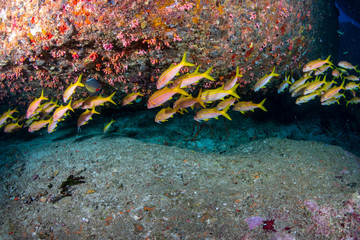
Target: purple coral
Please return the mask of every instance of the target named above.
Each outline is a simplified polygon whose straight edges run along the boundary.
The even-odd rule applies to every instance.
[[[246,221],[250,229],[253,229],[263,224],[264,219],[260,218],[262,217],[254,216],[256,217],[251,217],[246,219]]]

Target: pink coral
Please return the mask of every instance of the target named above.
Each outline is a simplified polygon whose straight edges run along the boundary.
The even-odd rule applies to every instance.
[[[250,229],[253,229],[263,224],[264,219],[260,218],[262,217],[254,216],[256,217],[251,217],[246,219],[246,221]]]

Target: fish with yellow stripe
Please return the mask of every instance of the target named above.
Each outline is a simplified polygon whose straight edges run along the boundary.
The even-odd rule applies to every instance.
[[[103,132],[104,134],[108,132],[111,126],[115,121],[113,118],[109,123],[106,124],[103,130]]]
[[[258,103],[254,103],[251,101],[242,101],[235,104],[233,108],[234,111],[238,111],[242,113],[243,114],[248,111],[253,111],[258,108],[262,109],[263,111],[267,112],[267,110],[264,106],[264,101],[265,103],[266,98],[261,101],[261,102],[257,104]]]
[[[320,90],[313,92],[306,95],[301,96],[296,99],[296,104],[299,105],[303,103],[309,102],[311,100],[318,96],[321,96],[320,91]]]
[[[236,90],[239,85],[240,84],[236,84],[235,86],[228,90],[224,90],[224,86],[222,86],[216,89],[212,89],[204,91],[201,96],[201,100],[205,103],[209,102],[213,102],[222,99],[227,96],[230,95],[236,98],[241,98],[237,95]]]
[[[42,88],[41,96],[40,97],[35,99],[30,105],[27,110],[26,114],[26,118],[28,119],[32,116],[33,116],[36,110],[39,106],[42,100],[48,100],[48,98],[44,97],[43,92],[44,92]]]
[[[180,110],[185,109],[189,107],[190,107],[193,109],[194,104],[199,103],[203,108],[207,108],[201,99],[202,89],[200,89],[200,90],[197,97],[195,98],[191,96],[192,95],[185,97],[187,96],[182,95],[178,100],[176,100],[173,106],[174,109],[177,108]]]
[[[324,93],[321,97],[320,101],[323,102],[328,100],[329,99],[330,99],[336,95],[340,90],[345,89],[344,87],[345,81],[345,79],[340,86],[335,87],[331,88]]]
[[[67,104],[69,105],[64,106],[62,105],[55,110],[52,116],[52,120],[56,122],[60,120],[60,119],[64,117],[68,110],[70,110],[74,112],[74,111],[71,106],[71,99],[69,103]]]
[[[189,96],[189,95],[185,90],[180,88],[180,85],[176,85],[175,87],[170,87],[172,88],[166,87],[165,87],[153,93],[148,100],[147,104],[147,108],[149,109],[157,107],[161,105],[172,98],[172,96],[176,94],[177,93],[187,96]]]
[[[194,120],[199,122],[202,121],[207,121],[213,118],[218,119],[219,116],[221,115],[225,117],[229,120],[232,120],[230,116],[227,113],[227,112],[230,107],[229,105],[224,109],[220,111],[216,109],[218,108],[203,109],[197,112],[195,116],[194,115]]]
[[[29,125],[28,132],[34,133],[32,132],[38,131],[42,128],[44,127],[52,121],[51,117],[50,119],[45,120],[41,120],[33,122],[30,126]]]
[[[170,66],[169,68],[162,73],[157,82],[157,89],[161,89],[162,88],[171,81],[180,70],[182,67],[187,66],[195,66],[195,64],[186,61],[186,59],[187,53],[185,52],[183,56],[182,60],[179,64]]]
[[[130,104],[139,96],[145,96],[139,92],[134,92],[129,94],[123,99],[122,103],[122,107],[123,106]]]
[[[164,122],[166,121],[170,118],[178,111],[179,107],[177,107],[174,109],[170,107],[169,107],[161,109],[156,115],[155,118],[155,122],[161,124],[159,123]]]
[[[180,84],[180,87],[183,88],[190,85],[198,82],[203,78],[205,78],[211,81],[215,81],[216,80],[209,75],[213,68],[214,67],[210,67],[206,72],[202,73],[199,72],[200,65],[199,65],[194,72],[185,74],[181,76],[174,81],[174,84]]]
[[[17,130],[21,129],[24,124],[20,125],[19,124],[18,120],[16,123],[10,123],[5,126],[4,131],[6,133],[11,133]]]
[[[333,65],[333,64],[330,60],[331,55],[329,55],[327,59],[323,60],[319,59],[311,61],[306,64],[305,65],[302,70],[304,71],[302,72],[308,72],[312,71],[321,67],[325,64]]]
[[[82,132],[81,131],[80,127],[88,123],[88,121],[92,119],[92,115],[95,114],[101,114],[95,110],[95,107],[94,107],[90,110],[91,109],[86,109],[86,111],[82,113],[79,117],[77,121],[78,132]]]
[[[87,98],[83,103],[81,108],[83,109],[87,109],[102,105],[107,102],[111,102],[112,104],[116,105],[116,104],[112,99],[116,92],[115,92],[110,95],[111,96],[105,97],[100,96],[102,95],[96,96],[92,96]]]
[[[81,83],[82,75],[82,73],[78,78],[78,79],[75,83],[71,83],[70,85],[65,91],[63,95],[63,100],[65,104],[72,95],[75,91],[76,88],[79,87],[84,87],[84,84]]]
[[[236,75],[229,80],[230,81],[225,82],[223,89],[226,90],[228,90],[234,87],[237,82],[239,78],[243,77],[243,76],[241,73],[240,75],[239,68],[238,66],[236,70]]]
[[[272,77],[275,77],[280,76],[279,74],[275,73],[275,67],[274,67],[272,72],[271,73],[266,75],[257,81],[254,87],[254,92],[256,92],[260,90],[261,88],[265,88],[265,85],[270,81]]]
[[[9,109],[9,110],[2,114],[0,118],[0,127],[2,127],[7,120],[8,119],[10,118],[13,119],[12,115],[15,111],[18,112],[16,109],[12,110]]]

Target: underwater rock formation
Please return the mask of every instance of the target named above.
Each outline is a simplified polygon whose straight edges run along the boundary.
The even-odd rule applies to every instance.
[[[336,30],[338,25],[335,4],[326,0],[313,1],[281,0],[277,1],[263,0],[255,2],[251,0],[234,1],[226,0],[193,0],[189,1],[167,0],[127,1],[84,1],[80,0],[58,1],[33,1],[3,2],[0,11],[0,32],[2,40],[0,47],[0,103],[9,103],[13,105],[26,105],[44,89],[49,98],[60,99],[63,91],[83,73],[83,80],[92,77],[102,82],[106,94],[117,91],[115,98],[123,98],[128,92],[139,91],[148,96],[155,88],[155,83],[160,74],[173,63],[179,62],[184,52],[188,50],[188,58],[190,62],[202,65],[201,72],[213,65],[212,75],[218,80],[205,87],[213,87],[234,75],[237,65],[244,77],[240,83],[239,92],[246,94],[258,78],[267,73],[275,66],[279,74],[296,68],[310,58],[325,57],[330,54],[335,58],[338,46]],[[75,99],[89,95],[84,88]]]
[[[360,23],[360,18],[359,14],[360,8],[360,2],[356,0],[336,0],[335,2],[341,9],[345,14],[357,22]]]

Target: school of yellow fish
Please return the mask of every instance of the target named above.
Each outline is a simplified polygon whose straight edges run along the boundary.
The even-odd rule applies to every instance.
[[[210,74],[213,68],[211,67],[203,73],[199,72],[200,64],[195,71],[181,75],[179,73],[183,67],[192,67],[196,65],[186,61],[187,53],[185,52],[180,63],[172,65],[162,73],[156,84],[157,90],[148,98],[147,105],[148,110],[166,104],[166,108],[161,109],[155,116],[155,123],[165,122],[176,113],[184,114],[190,106],[193,110],[196,105],[195,121],[207,121],[213,118],[217,119],[221,115],[230,120],[231,118],[227,112],[232,105],[232,110],[242,112],[253,111],[258,108],[267,111],[264,106],[265,98],[259,104],[251,101],[239,101],[240,98],[237,93],[238,81],[242,76],[239,72],[239,67],[237,67],[235,76],[216,89],[200,89],[196,97],[191,96],[185,89],[204,79],[211,81],[216,81]],[[324,60],[319,59],[308,62],[302,69],[303,74],[300,79],[295,80],[291,74],[286,75],[283,82],[278,87],[278,93],[284,92],[287,88],[292,97],[296,97],[296,104],[302,104],[318,97],[322,105],[340,104],[339,99],[344,98],[347,104],[356,104],[360,102],[360,97],[356,97],[356,91],[360,86],[357,67],[346,61],[340,61],[337,67],[331,62],[329,57]],[[56,129],[58,122],[62,121],[72,112],[76,109],[84,109],[77,121],[78,132],[80,127],[88,123],[94,114],[101,114],[94,109],[108,102],[117,105],[112,99],[116,92],[107,97],[93,96],[72,102],[72,96],[76,89],[84,86],[81,74],[75,83],[70,84],[63,94],[64,105],[59,106],[57,101],[49,100],[44,95],[43,89],[40,97],[35,99],[29,106],[25,115],[12,116],[19,111],[15,109],[6,111],[0,116],[0,127],[4,127],[4,133],[11,133],[26,126],[29,132],[34,132],[46,127],[49,134]],[[255,83],[253,90],[257,92],[266,87],[273,77],[279,77],[274,68],[271,73],[264,76]],[[121,106],[129,105],[139,97],[145,96],[139,92],[134,92],[126,96],[122,101]],[[111,120],[103,129],[104,133],[108,132],[115,120]],[[326,81],[326,73],[328,69],[332,69],[331,75],[332,81]],[[169,102],[175,94],[181,94],[171,106]],[[351,99],[346,99],[345,91],[350,91]],[[207,107],[209,103],[213,107]]]

